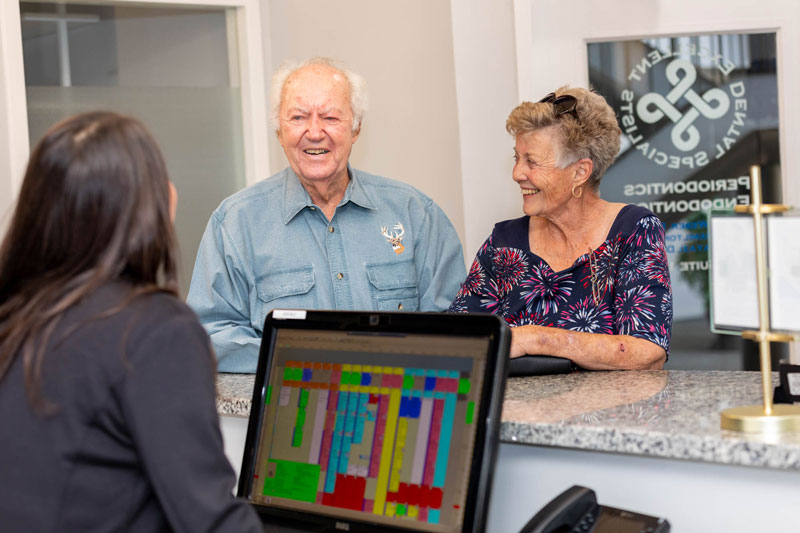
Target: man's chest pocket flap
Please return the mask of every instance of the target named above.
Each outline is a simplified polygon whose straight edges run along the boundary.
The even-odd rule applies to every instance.
[[[368,278],[372,286],[379,290],[386,290],[408,288],[416,288],[416,273],[413,261],[404,261],[402,262],[397,262],[366,265]]]
[[[313,266],[309,266],[273,271],[261,277],[256,281],[258,298],[265,303],[292,297],[292,304],[296,305],[304,300],[303,296],[310,292],[315,283]],[[275,302],[273,306],[285,304],[282,302]]]
[[[399,310],[414,311],[418,309],[418,294],[415,264],[411,261],[395,262],[366,265],[368,279],[370,283],[374,307],[379,310]]]

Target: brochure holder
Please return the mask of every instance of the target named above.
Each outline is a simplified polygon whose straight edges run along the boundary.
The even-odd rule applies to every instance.
[[[721,414],[721,429],[745,432],[771,434],[790,432],[800,432],[800,405],[773,404],[772,397],[773,390],[770,351],[770,342],[793,342],[799,337],[794,334],[771,332],[767,261],[764,233],[764,215],[782,213],[789,210],[789,206],[777,204],[763,204],[761,197],[761,182],[760,167],[750,166],[751,185],[751,205],[736,206],[735,212],[752,214],[755,244],[756,280],[758,311],[758,329],[740,331],[742,337],[758,343],[762,380],[763,405],[750,405],[726,409]]]

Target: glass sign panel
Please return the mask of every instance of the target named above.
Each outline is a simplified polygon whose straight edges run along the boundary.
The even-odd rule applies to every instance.
[[[750,203],[749,165],[758,164],[762,169],[764,203],[781,202],[776,63],[776,37],[774,33],[665,37],[588,44],[589,77],[591,86],[608,100],[616,112],[623,135],[620,155],[602,180],[600,191],[605,200],[642,205],[657,214],[664,224],[673,285],[674,323],[669,366],[673,368],[696,368],[692,361],[699,352],[718,349],[729,351],[717,368],[735,369],[743,366],[739,339],[714,335],[709,329],[708,236],[706,212]]]

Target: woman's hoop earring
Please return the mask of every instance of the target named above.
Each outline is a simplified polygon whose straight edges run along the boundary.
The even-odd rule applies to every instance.
[[[582,187],[576,186],[578,185],[573,185],[573,187],[571,191],[572,196],[577,199],[578,197],[579,199],[582,195]],[[578,191],[577,195],[576,193],[576,187]]]

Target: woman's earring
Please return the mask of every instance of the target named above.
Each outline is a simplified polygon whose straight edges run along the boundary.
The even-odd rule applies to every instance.
[[[573,187],[571,191],[572,196],[576,199],[581,197],[582,195],[582,187],[575,185],[573,185]],[[576,194],[576,187],[578,192]]]

